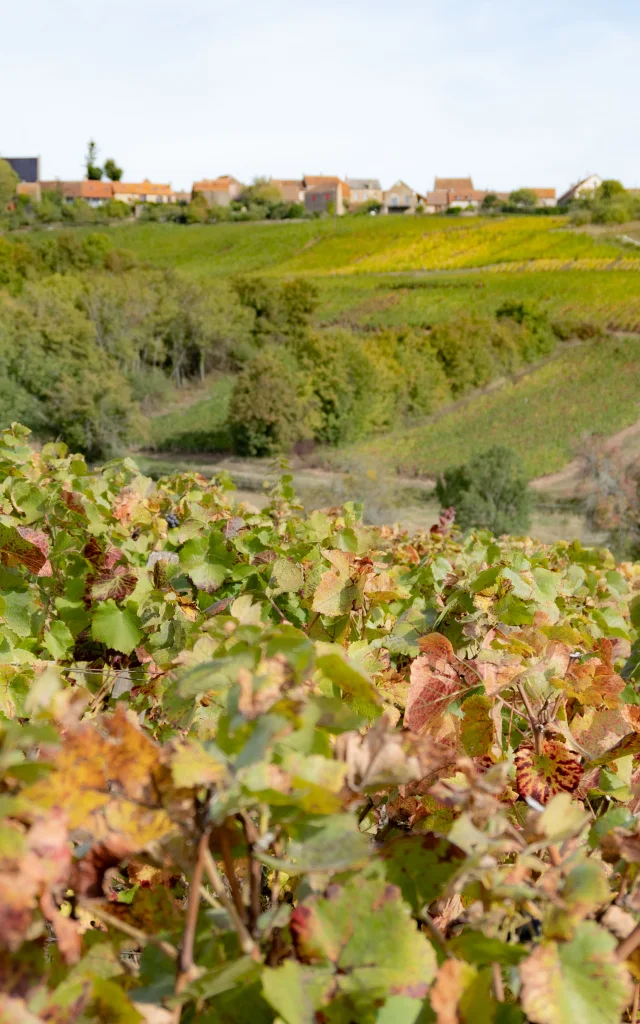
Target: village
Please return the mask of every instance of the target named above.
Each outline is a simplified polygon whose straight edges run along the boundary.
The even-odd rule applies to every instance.
[[[419,191],[400,179],[384,190],[379,179],[332,175],[304,175],[300,178],[283,179],[269,178],[256,179],[284,204],[300,207],[303,215],[343,215],[349,212],[369,212],[373,214],[415,214],[474,213],[510,203],[530,209],[537,208],[565,207],[575,200],[594,193],[603,180],[596,173],[583,178],[558,197],[554,187],[523,186],[512,192],[475,188],[472,177],[435,177],[432,188]],[[17,194],[39,203],[44,193],[56,193],[67,203],[83,199],[90,207],[99,207],[111,201],[118,201],[133,207],[157,204],[186,205],[198,197],[210,207],[228,208],[241,200],[247,186],[231,174],[194,181],[191,190],[176,190],[170,184],[153,182],[148,179],[135,183],[119,180],[86,178],[73,181],[56,179],[42,180],[40,176],[40,159],[36,157],[2,157],[18,175]]]

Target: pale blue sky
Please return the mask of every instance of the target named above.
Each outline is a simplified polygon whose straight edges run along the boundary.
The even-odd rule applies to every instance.
[[[112,155],[124,167],[126,180],[151,179],[189,188],[193,180],[229,172],[246,181],[258,174],[292,178],[311,172],[380,177],[386,187],[400,176],[419,191],[431,186],[433,175],[473,175],[476,187],[565,186],[592,171],[640,185],[639,101],[640,5],[636,0],[539,0],[531,5],[509,0],[395,2],[379,0],[305,4],[285,0],[225,2],[218,0],[107,0],[28,0],[4,5],[0,19],[0,154],[42,156],[42,177],[79,178],[87,139],[95,136],[103,159]]]

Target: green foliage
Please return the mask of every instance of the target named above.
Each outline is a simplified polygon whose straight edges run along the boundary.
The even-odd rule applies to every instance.
[[[105,161],[103,171],[107,179],[114,181],[120,181],[122,177],[123,171],[116,163],[113,159],[110,158]]]
[[[533,478],[559,470],[573,459],[585,436],[592,433],[610,435],[637,422],[637,397],[640,386],[640,346],[637,336],[602,341],[597,338],[577,348],[560,352],[558,356],[514,382],[480,395],[461,406],[444,410],[431,422],[424,422],[394,430],[385,437],[361,442],[345,451],[344,456],[356,461],[375,459],[377,464],[406,473],[434,475],[508,439],[528,477]]]
[[[532,208],[538,205],[538,198],[536,194],[532,189],[526,188],[523,188],[513,191],[509,195],[509,202],[514,205],[526,208]]]
[[[457,521],[463,529],[473,527],[489,529],[497,535],[505,533],[524,533],[528,529],[531,503],[527,482],[522,473],[518,458],[512,450],[505,447],[496,446],[477,456],[464,465],[446,470],[438,480],[436,491],[441,508],[455,508]]]
[[[98,153],[97,145],[94,140],[90,140],[87,147],[87,153],[85,159],[86,178],[90,180],[101,180],[103,173],[103,169],[98,166],[96,162]]]
[[[287,477],[277,482],[262,513],[236,502],[230,484],[187,473],[150,481],[127,459],[94,474],[59,442],[34,451],[25,429],[16,424],[0,436],[0,954],[5,978],[0,1013],[11,1021],[233,1021],[390,1024],[433,1020],[520,1024],[619,1024],[632,1000],[636,958],[638,829],[630,752],[639,750],[627,649],[638,639],[638,567],[618,565],[607,551],[454,530],[411,535],[364,526],[355,504],[302,516]],[[424,730],[411,731],[418,709]]]
[[[294,359],[286,352],[271,346],[259,353],[238,376],[231,399],[229,410],[229,425],[236,450],[243,455],[272,455],[288,450],[297,442],[311,436],[309,416],[313,408],[309,396],[304,394],[304,384]]]
[[[621,182],[614,179],[607,179],[602,181],[602,182],[596,191],[596,197],[597,199],[606,201],[618,196],[623,195],[626,191]]]
[[[4,160],[0,159],[0,218],[5,212],[8,205],[16,197],[16,187],[19,182],[19,178],[10,165]]]

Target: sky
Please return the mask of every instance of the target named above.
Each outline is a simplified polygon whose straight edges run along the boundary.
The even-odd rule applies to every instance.
[[[622,180],[626,186],[640,186],[639,100],[640,4],[635,0],[540,0],[532,5],[513,0],[404,1],[360,0],[310,4],[300,0],[235,0],[109,0],[108,4],[74,0],[24,0],[1,6],[0,23],[0,154],[7,156],[41,155],[41,178],[80,179],[88,139],[97,140],[100,161],[112,156],[124,170],[124,180],[169,182],[176,188],[190,188],[194,180],[229,173],[247,183],[258,175],[295,178],[307,173],[379,178],[385,188],[400,178],[420,192],[432,187],[434,176],[472,176],[476,188],[565,187],[592,172]]]

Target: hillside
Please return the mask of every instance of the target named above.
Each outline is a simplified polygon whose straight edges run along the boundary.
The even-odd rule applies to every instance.
[[[176,267],[196,277],[255,272],[274,274],[360,274],[418,270],[473,268],[505,263],[517,266],[528,261],[550,261],[546,269],[563,269],[568,261],[587,261],[583,266],[594,269],[622,260],[640,268],[640,251],[617,240],[615,233],[597,235],[568,227],[565,218],[517,216],[491,219],[440,217],[384,217],[343,218],[298,222],[239,223],[206,225],[140,224],[111,228],[111,236],[117,245],[129,248],[141,259]]]

